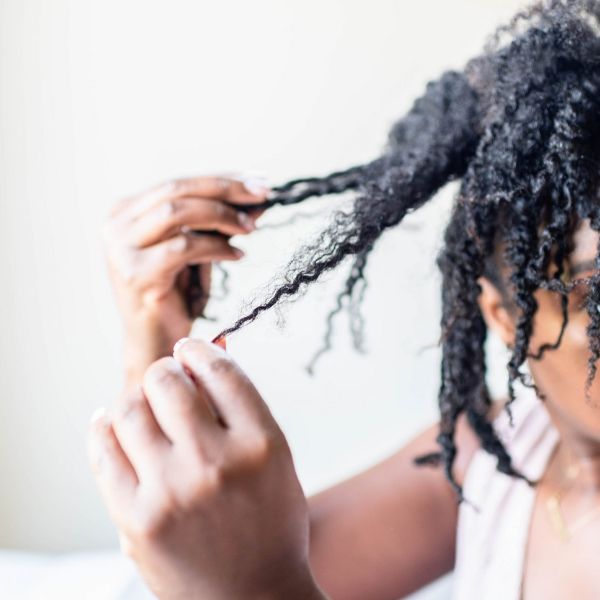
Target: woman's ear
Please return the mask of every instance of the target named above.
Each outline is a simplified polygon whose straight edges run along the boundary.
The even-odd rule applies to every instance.
[[[477,280],[482,289],[478,298],[478,302],[484,319],[488,328],[496,333],[508,348],[512,348],[514,343],[515,325],[512,315],[506,306],[504,298],[499,289],[485,277],[482,276]]]

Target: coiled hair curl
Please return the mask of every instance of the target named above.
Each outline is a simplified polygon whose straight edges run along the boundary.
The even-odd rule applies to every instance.
[[[598,200],[600,132],[600,3],[589,0],[551,0],[533,4],[495,32],[482,54],[470,60],[462,71],[448,71],[430,83],[405,116],[393,125],[382,155],[369,163],[326,176],[294,180],[277,187],[267,205],[297,203],[309,198],[355,190],[351,211],[337,211],[321,235],[298,250],[288,265],[285,280],[277,283],[270,294],[218,335],[230,335],[288,296],[293,296],[350,256],[353,266],[333,312],[341,311],[344,299],[353,311],[361,301],[368,255],[383,232],[401,222],[406,215],[428,202],[448,181],[461,180],[437,262],[442,274],[441,363],[439,450],[415,459],[418,464],[441,464],[460,501],[463,493],[452,472],[456,451],[454,438],[457,418],[464,413],[486,451],[496,457],[498,471],[521,478],[487,416],[491,400],[485,381],[486,366],[484,348],[487,330],[477,300],[481,287],[476,280],[483,275],[506,292],[499,265],[507,267],[510,298],[517,311],[516,338],[507,367],[510,402],[515,398],[514,385],[517,380],[539,391],[521,369],[527,357],[538,358],[559,344],[568,319],[567,302],[570,287],[562,278],[574,229],[581,218],[589,218],[593,229],[600,232],[600,204]],[[563,310],[563,325],[558,339],[541,347],[535,356],[528,351],[537,304],[533,294],[540,287],[560,294]],[[590,277],[587,305],[590,355],[586,391],[593,378],[600,353],[600,274]]]

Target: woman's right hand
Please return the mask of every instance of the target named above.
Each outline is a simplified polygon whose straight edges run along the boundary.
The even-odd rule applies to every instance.
[[[200,315],[209,296],[211,263],[216,260],[238,260],[244,254],[228,242],[230,236],[249,233],[255,229],[256,210],[245,212],[237,210],[232,205],[256,204],[265,200],[269,189],[258,179],[243,180],[220,176],[204,176],[177,180],[161,184],[147,191],[118,202],[110,214],[102,232],[111,280],[125,328],[125,355],[127,384],[139,383],[146,368],[155,360],[171,354],[174,343],[189,334],[193,320],[188,311],[185,295],[189,284],[190,265],[199,265],[200,282],[205,295],[195,312]]]

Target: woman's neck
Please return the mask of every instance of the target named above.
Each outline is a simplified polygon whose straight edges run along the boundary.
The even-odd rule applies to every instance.
[[[548,411],[555,428],[559,431],[560,438],[552,465],[548,473],[550,479],[559,481],[564,480],[566,472],[577,470],[576,482],[572,490],[585,493],[594,492],[600,492],[600,440],[586,435],[556,415],[549,405]]]

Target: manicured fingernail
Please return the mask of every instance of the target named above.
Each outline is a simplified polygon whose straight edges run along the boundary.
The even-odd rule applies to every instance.
[[[217,337],[212,340],[212,343],[220,347],[224,350],[226,350],[226,338],[224,337]]]
[[[253,220],[247,213],[238,210],[238,220],[241,226],[246,230],[250,232],[255,230],[256,226]]]
[[[106,410],[105,407],[101,406],[101,407],[96,408],[92,414],[90,421],[91,423],[95,423],[101,420],[104,420],[106,414]]]
[[[187,337],[183,337],[176,342],[173,348],[173,354],[175,354],[184,344],[188,342],[191,338]]]
[[[236,258],[241,258],[245,256],[245,254],[241,249],[237,248],[233,248],[233,252]]]
[[[252,194],[258,196],[262,196],[268,193],[270,189],[266,182],[265,178],[255,177],[249,177],[241,179],[245,188]]]
[[[121,552],[127,556],[131,550],[132,544],[131,540],[123,533],[119,531],[118,536],[119,544]]]

